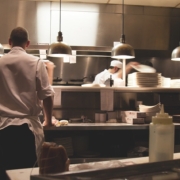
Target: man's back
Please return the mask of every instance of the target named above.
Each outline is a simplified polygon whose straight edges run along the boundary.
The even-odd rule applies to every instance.
[[[43,75],[44,86],[48,86],[48,81],[46,70],[43,64],[43,62],[39,61],[39,58],[28,54],[20,47],[16,46],[6,55],[0,59],[0,80],[1,84],[0,93],[0,115],[3,116],[14,117],[29,115],[33,116],[33,115],[37,116],[41,109],[39,102],[38,104],[37,91],[40,96],[42,90],[41,84],[41,78]],[[38,99],[42,99],[41,97]]]

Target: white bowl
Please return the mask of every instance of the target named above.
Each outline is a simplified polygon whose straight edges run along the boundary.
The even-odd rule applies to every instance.
[[[140,112],[159,112],[161,109],[161,105],[158,103],[157,105],[151,106],[141,105],[140,103],[139,108]]]

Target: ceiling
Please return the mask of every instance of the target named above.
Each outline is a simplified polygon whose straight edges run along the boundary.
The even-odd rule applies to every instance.
[[[124,0],[124,4],[131,5],[149,6],[164,7],[176,7],[180,8],[180,0]],[[95,3],[112,4],[121,4],[122,2],[122,0],[60,0],[63,2],[71,2],[88,3]],[[51,1],[61,1],[59,0],[21,0],[24,1],[42,1],[46,2]]]

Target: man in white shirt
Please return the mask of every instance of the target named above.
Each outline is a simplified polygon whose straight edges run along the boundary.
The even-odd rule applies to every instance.
[[[122,79],[122,63],[118,60],[112,60],[110,64],[110,65],[109,69],[106,69],[95,76],[95,80],[94,80],[93,84],[106,84],[104,85],[109,86],[110,81],[109,81],[112,77],[112,80],[118,79]],[[126,74],[129,73],[132,68],[131,64],[132,65],[136,65],[140,64],[136,62],[131,62],[126,65]]]
[[[45,116],[44,126],[53,126],[51,119],[52,115],[54,92],[49,82],[48,75],[43,61],[42,61],[37,57],[27,54],[25,50],[31,42],[28,39],[28,32],[23,27],[18,27],[13,29],[10,35],[9,42],[12,48],[11,51],[0,59],[0,80],[1,84],[0,91],[0,179],[3,178],[5,170],[10,169],[24,168],[33,167],[38,158],[41,146],[44,140],[43,128],[38,116],[42,110],[43,105]]]

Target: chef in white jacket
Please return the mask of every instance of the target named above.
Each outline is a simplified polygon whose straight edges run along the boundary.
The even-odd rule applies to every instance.
[[[114,80],[117,79],[122,80],[122,63],[118,60],[112,60],[110,64],[110,65],[109,69],[106,69],[95,76],[95,80],[94,80],[93,84],[106,84],[104,85],[109,86],[109,81],[111,77],[113,81]],[[136,65],[140,64],[136,62],[131,62],[126,65],[126,74],[129,73],[132,68],[131,64],[132,65]]]

